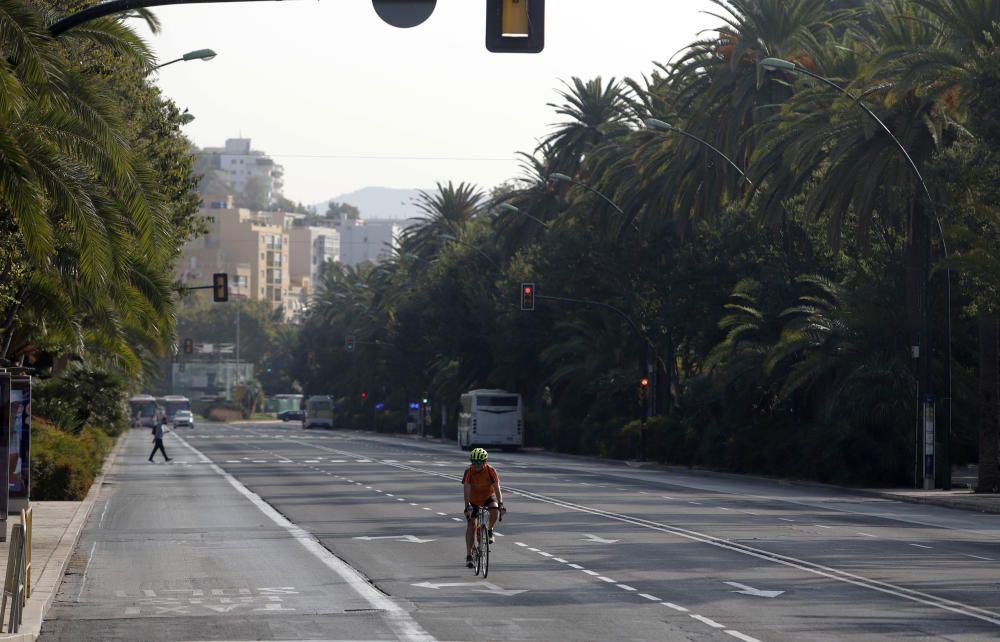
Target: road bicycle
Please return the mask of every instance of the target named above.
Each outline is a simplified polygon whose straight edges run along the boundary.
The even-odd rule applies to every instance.
[[[489,511],[488,507],[482,506],[477,506],[473,514],[473,518],[477,524],[473,545],[472,553],[475,575],[481,575],[485,580],[489,571],[489,562],[491,547],[488,535]],[[500,518],[502,522],[503,511],[501,509]]]

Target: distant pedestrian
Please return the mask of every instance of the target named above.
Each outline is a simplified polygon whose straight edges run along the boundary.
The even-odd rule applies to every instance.
[[[171,460],[166,453],[163,444],[163,439],[165,419],[156,423],[153,429],[153,434],[154,448],[147,461],[153,462],[153,458],[158,449],[163,455],[166,462]]]

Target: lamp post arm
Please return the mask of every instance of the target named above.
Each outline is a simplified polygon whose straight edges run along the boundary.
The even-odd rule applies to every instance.
[[[600,191],[587,184],[570,177],[570,182],[575,185],[579,186],[598,196],[611,206],[625,219],[627,216],[623,209],[619,206],[615,202]],[[631,223],[634,230],[640,231],[639,227],[633,219]]]
[[[737,171],[740,175],[756,193],[757,187],[747,176],[744,170],[738,165],[727,155],[707,141],[689,132],[671,125],[669,129],[704,146],[711,150],[726,161],[731,167]]]
[[[185,59],[182,56],[181,58],[177,58],[161,64],[157,65],[152,68],[152,70],[155,70],[166,66],[183,60]]]

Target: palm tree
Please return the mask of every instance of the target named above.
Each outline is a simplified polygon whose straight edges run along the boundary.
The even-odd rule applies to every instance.
[[[0,220],[13,234],[0,271],[12,275],[11,260],[22,264],[3,307],[1,356],[7,355],[18,328],[38,330],[19,315],[34,316],[25,306],[39,304],[70,281],[78,294],[67,299],[80,305],[69,312],[63,327],[78,326],[77,336],[93,329],[102,349],[118,355],[126,369],[134,372],[139,362],[125,337],[128,328],[143,329],[162,347],[170,333],[170,320],[161,316],[157,320],[145,314],[152,310],[169,311],[169,294],[160,278],[150,278],[150,269],[161,269],[170,236],[169,211],[145,162],[124,139],[116,105],[101,83],[68,58],[96,44],[137,65],[148,66],[152,58],[147,47],[134,33],[115,20],[100,20],[56,43],[49,38],[42,15],[30,4],[16,0],[0,0],[0,45],[18,65],[3,67],[5,100],[0,105],[0,115],[9,126],[0,130]]]
[[[567,119],[553,126],[555,130],[541,140],[538,150],[545,150],[549,171],[575,175],[589,150],[605,139],[626,133],[636,122],[628,99],[627,86],[613,78],[605,84],[600,76],[585,82],[574,76],[571,85],[566,83],[567,89],[558,92],[565,102],[561,104],[548,103],[560,115]]]

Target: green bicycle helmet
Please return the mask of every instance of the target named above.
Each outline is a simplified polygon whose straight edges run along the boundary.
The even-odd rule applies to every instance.
[[[482,448],[477,447],[472,450],[470,454],[470,462],[486,462],[488,458],[488,454],[486,450]]]

